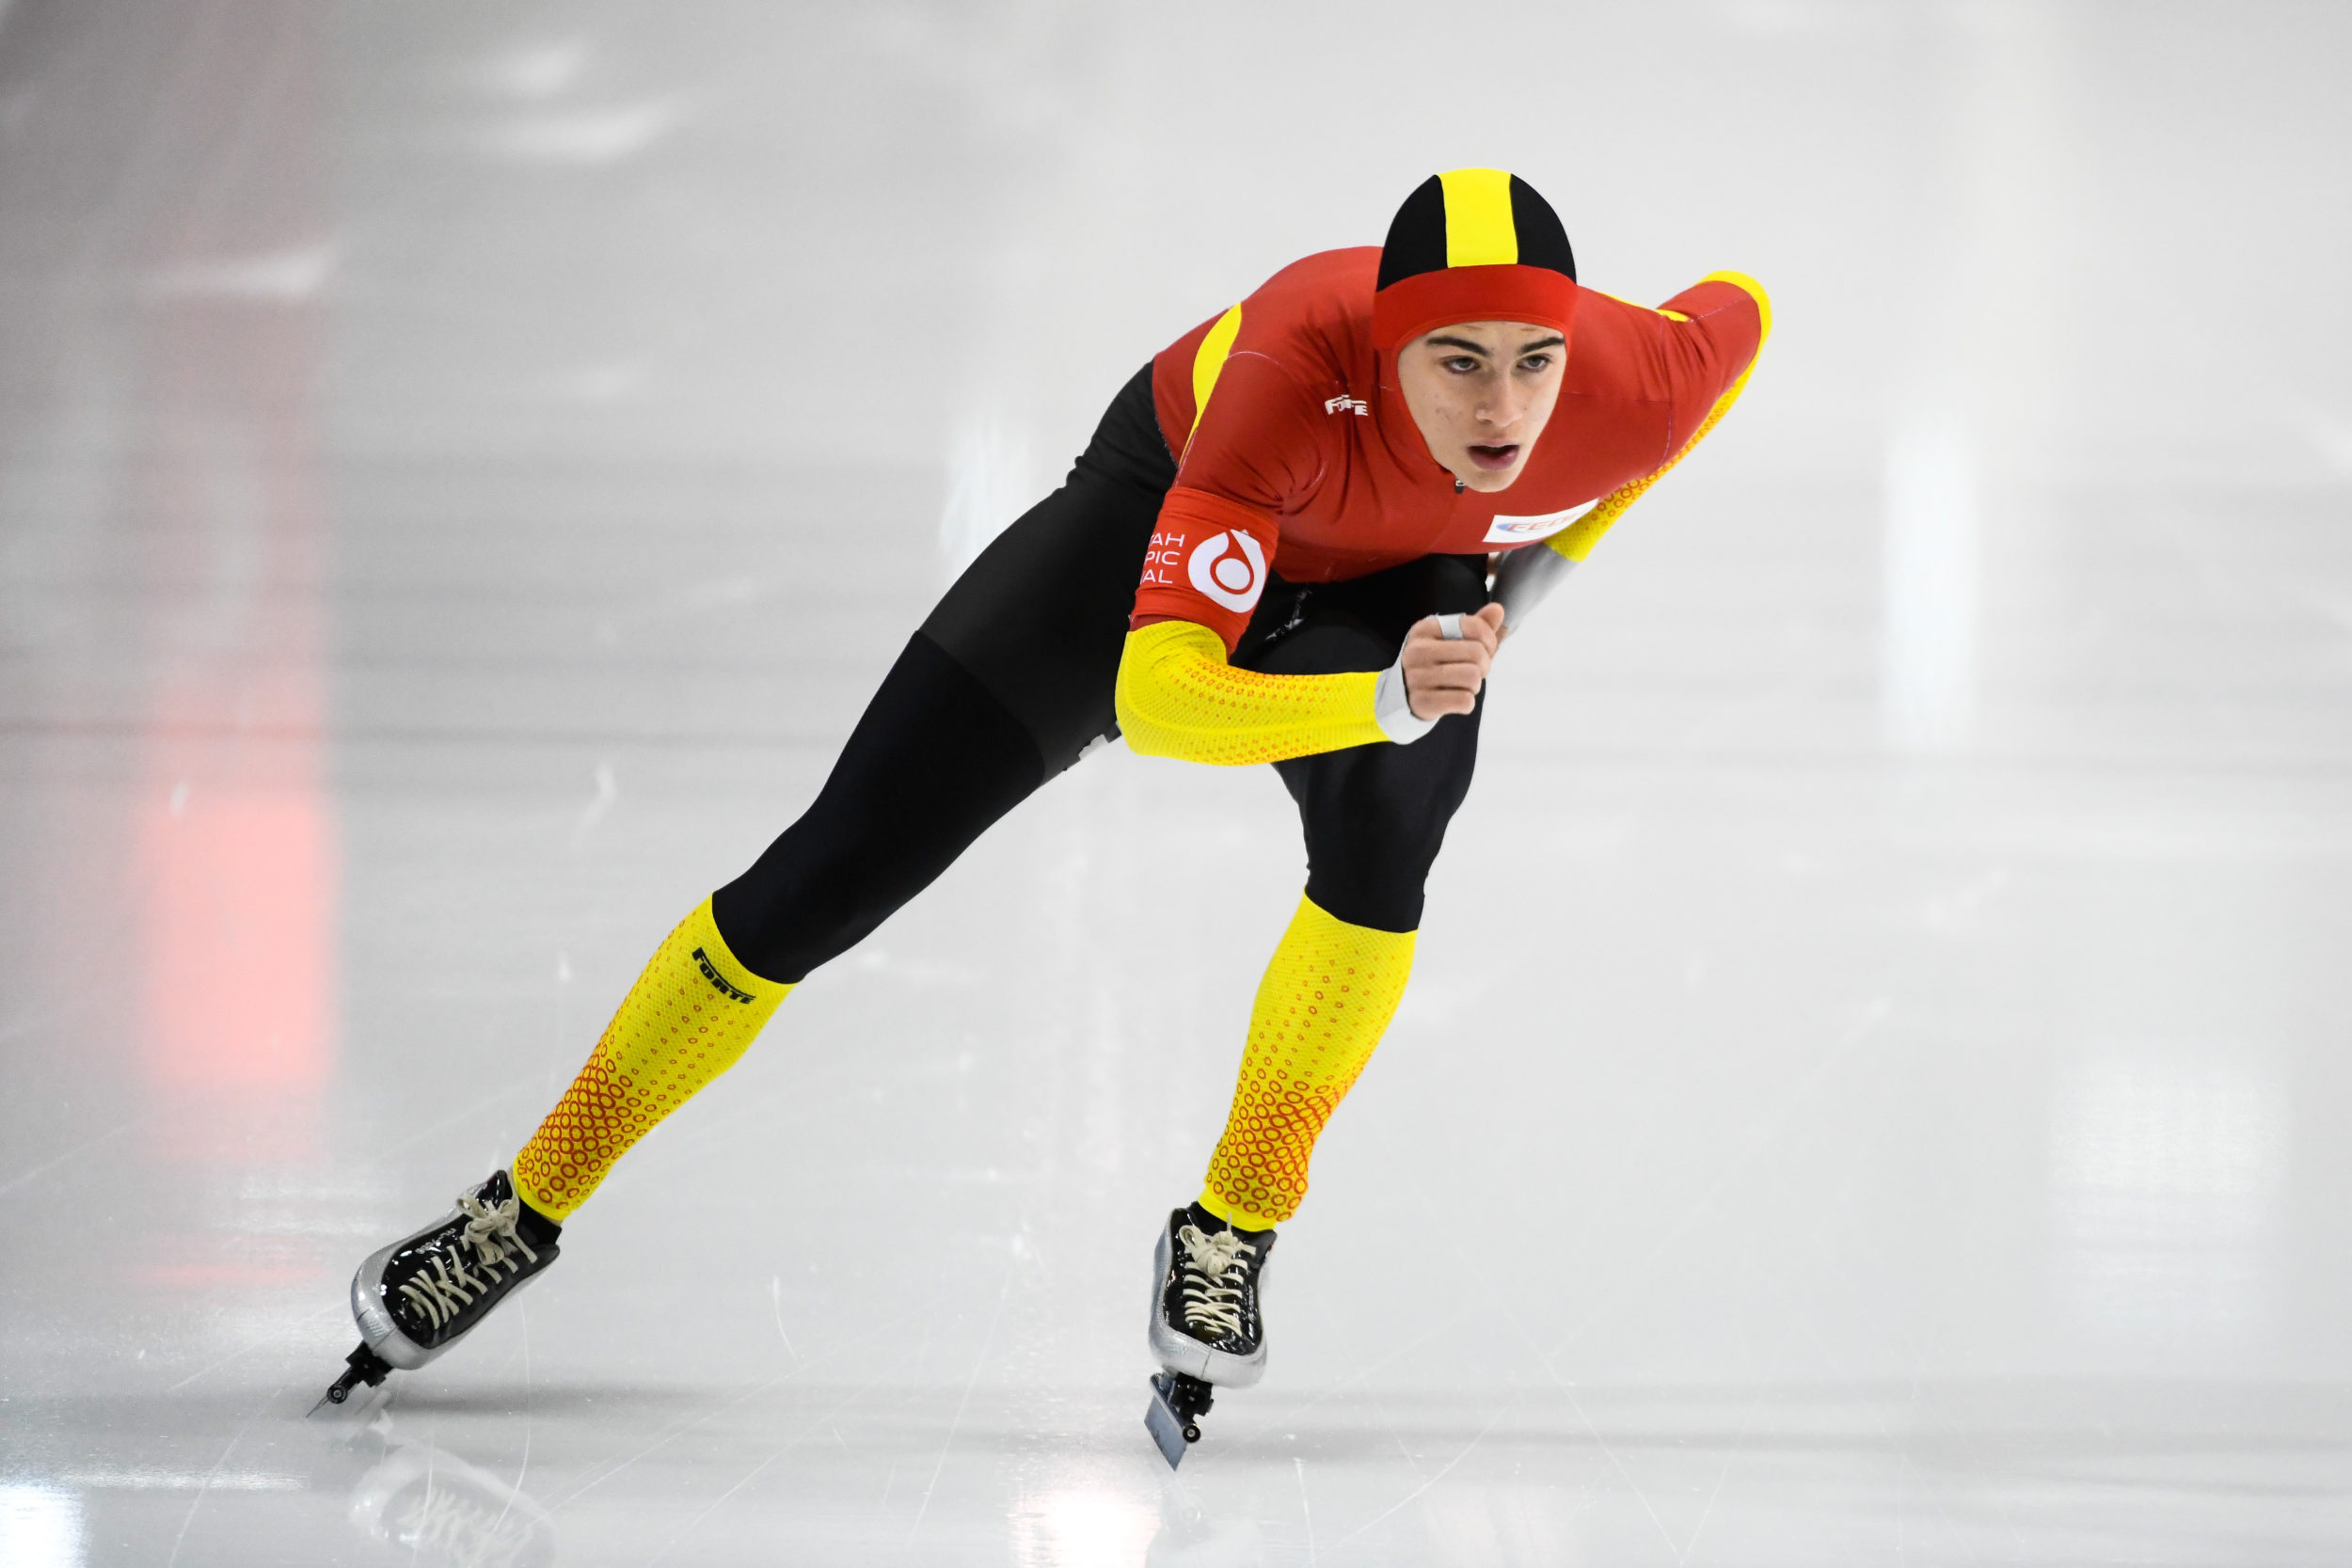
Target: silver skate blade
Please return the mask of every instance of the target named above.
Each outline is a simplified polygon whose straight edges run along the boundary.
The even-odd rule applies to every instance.
[[[1171,1470],[1179,1467],[1188,1447],[1184,1434],[1184,1422],[1171,1409],[1165,1397],[1155,1388],[1144,1418],[1147,1429]]]
[[[319,1399],[306,1413],[306,1419],[333,1405],[341,1405],[348,1399],[349,1389],[345,1379],[340,1379],[323,1393]]]
[[[376,1355],[364,1340],[347,1358],[346,1371],[331,1385],[306,1415],[306,1419],[330,1405],[342,1405],[353,1391],[363,1384],[370,1388],[380,1386],[394,1369]]]

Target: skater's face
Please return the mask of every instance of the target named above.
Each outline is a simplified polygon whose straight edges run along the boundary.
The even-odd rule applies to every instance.
[[[1399,386],[1408,408],[1434,458],[1469,489],[1492,493],[1508,488],[1518,476],[1552,412],[1561,383],[1566,344],[1557,329],[1518,322],[1488,321],[1449,325],[1406,342],[1398,354]]]

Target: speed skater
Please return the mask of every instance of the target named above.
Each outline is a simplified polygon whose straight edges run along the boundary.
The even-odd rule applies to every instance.
[[[1581,286],[1563,223],[1532,185],[1502,170],[1466,167],[1428,178],[1398,208],[1383,245],[1311,254],[1177,339],[1119,389],[1064,483],[1009,527],[951,586],[896,658],[814,801],[746,870],[691,911],[654,953],[568,1089],[506,1166],[462,1193],[451,1213],[370,1255],[350,1287],[361,1343],[322,1404],[437,1358],[559,1257],[561,1229],[639,1138],[739,1060],[795,984],[865,938],[1027,795],[1112,737],[1145,754],[1221,766],[1271,764],[1299,809],[1309,866],[1301,899],[1260,982],[1227,1121],[1196,1196],[1168,1213],[1156,1237],[1148,1342],[1160,1368],[1147,1421],[1171,1465],[1196,1436],[1213,1387],[1254,1385],[1266,1368],[1262,1291],[1277,1231],[1302,1205],[1314,1142],[1371,1057],[1407,985],[1427,877],[1473,773],[1486,681],[1502,641],[1651,483],[1691,451],[1738,399],[1771,326],[1770,302],[1751,277],[1719,271],[1650,309]]]

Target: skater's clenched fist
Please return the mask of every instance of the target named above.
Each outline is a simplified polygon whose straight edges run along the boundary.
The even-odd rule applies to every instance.
[[[1399,658],[1406,684],[1407,705],[1414,717],[1430,721],[1445,715],[1470,713],[1500,644],[1504,608],[1491,603],[1475,613],[1453,617],[1429,616],[1415,624],[1408,633]],[[1458,623],[1459,638],[1447,638],[1445,622]]]

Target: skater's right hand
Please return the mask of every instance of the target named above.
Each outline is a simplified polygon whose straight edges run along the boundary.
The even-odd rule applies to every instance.
[[[1444,715],[1470,713],[1500,644],[1503,606],[1491,603],[1474,614],[1461,615],[1459,640],[1444,639],[1438,616],[1425,617],[1411,627],[1399,658],[1406,681],[1407,705],[1415,718],[1431,721]]]

